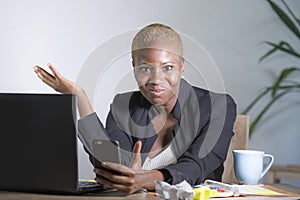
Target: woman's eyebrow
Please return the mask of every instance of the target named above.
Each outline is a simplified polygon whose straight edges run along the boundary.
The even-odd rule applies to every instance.
[[[174,64],[176,63],[170,61],[168,62],[160,63],[163,65],[170,64]]]
[[[143,62],[138,65],[149,65],[153,63]]]
[[[142,65],[158,65],[156,63],[144,62],[142,62],[138,64],[138,66]],[[165,62],[158,64],[159,65],[160,65],[163,66],[161,65],[173,64],[173,65],[177,63],[169,61],[168,61],[166,62]]]

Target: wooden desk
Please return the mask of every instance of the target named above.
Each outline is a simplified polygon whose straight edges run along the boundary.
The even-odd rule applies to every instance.
[[[138,200],[159,200],[160,198],[144,192],[139,193],[126,196],[118,192],[113,191],[109,191],[96,193],[92,193],[79,196],[71,195],[58,195],[42,194],[30,193],[16,192],[0,191],[0,199],[7,200],[113,200],[117,199]],[[275,189],[279,192],[283,192],[283,190],[294,193],[294,196],[284,197],[278,197],[281,199],[300,199],[300,188],[285,184],[275,184],[271,186],[267,186],[268,189]],[[249,199],[250,198],[245,197],[236,197],[234,198],[226,198],[227,200],[232,199]],[[271,197],[268,199],[275,199],[275,197]],[[261,197],[265,199],[269,197],[267,197]],[[222,198],[214,198],[217,200]],[[250,197],[251,200],[254,197]]]
[[[284,194],[286,194],[286,196],[241,196],[235,197],[217,198],[210,198],[213,200],[226,200],[251,199],[257,199],[255,200],[264,199],[285,200],[299,200],[300,198],[300,188],[291,185],[285,184],[273,184],[271,185],[265,185],[263,186],[264,188]]]
[[[114,191],[108,191],[96,193],[92,193],[81,195],[66,195],[46,194],[30,193],[20,192],[4,191],[0,191],[0,199],[3,200],[116,200],[120,199],[135,200],[141,200],[145,199],[150,200],[160,200],[160,198],[152,195],[145,192],[141,192],[139,193],[126,196],[118,192]]]
[[[277,183],[275,184],[270,184],[272,187],[283,190],[297,194],[299,194],[300,196],[300,188],[298,187],[287,184],[283,184]]]

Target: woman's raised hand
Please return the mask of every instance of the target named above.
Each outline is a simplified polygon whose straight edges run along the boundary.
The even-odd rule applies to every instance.
[[[76,84],[67,79],[61,75],[60,74],[49,62],[48,66],[52,72],[54,74],[53,75],[49,73],[40,67],[38,66],[34,66],[34,71],[42,81],[52,88],[58,92],[66,94],[76,94],[79,88]]]
[[[34,71],[42,81],[58,92],[65,94],[72,94],[77,96],[79,113],[80,113],[80,117],[83,118],[90,114],[94,112],[88,97],[83,89],[71,81],[67,79],[61,75],[59,73],[51,64],[48,64],[48,66],[52,72],[54,74],[53,75],[49,73],[40,67],[38,66],[34,66]]]

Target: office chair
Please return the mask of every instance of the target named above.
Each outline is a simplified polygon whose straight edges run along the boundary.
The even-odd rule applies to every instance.
[[[238,183],[234,173],[234,169],[233,156],[232,151],[235,150],[243,150],[247,149],[248,140],[249,134],[249,116],[247,115],[237,115],[234,125],[233,132],[234,130],[234,135],[231,140],[226,159],[224,163],[224,171],[222,177],[222,182],[229,183]]]

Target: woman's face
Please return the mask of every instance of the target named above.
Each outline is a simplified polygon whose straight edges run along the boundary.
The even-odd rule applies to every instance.
[[[144,97],[152,104],[164,106],[168,107],[169,106],[173,107],[176,102],[179,90],[180,80],[184,72],[184,62],[182,58],[176,54],[166,50],[154,48],[147,48],[145,49],[138,50],[134,54],[133,58],[134,74],[140,90]]]

